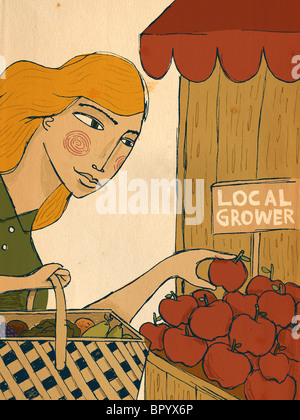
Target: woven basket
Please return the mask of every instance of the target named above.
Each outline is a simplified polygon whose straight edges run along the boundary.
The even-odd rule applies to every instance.
[[[129,325],[122,320],[114,313],[108,310],[66,310],[65,297],[59,279],[55,279],[53,283],[56,297],[56,311],[4,312],[0,313],[7,323],[12,320],[20,320],[26,323],[30,329],[44,319],[56,319],[56,337],[35,338],[27,337],[6,338],[0,340],[0,400],[133,400],[137,398],[141,380],[148,353],[142,337]],[[128,339],[106,338],[99,339],[83,338],[67,338],[66,319],[73,322],[82,317],[91,319],[95,324],[104,320],[104,314],[110,314],[112,318],[111,327],[122,324],[124,334],[130,334],[133,338]]]

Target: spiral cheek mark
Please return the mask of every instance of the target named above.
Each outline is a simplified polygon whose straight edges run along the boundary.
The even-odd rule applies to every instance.
[[[79,131],[72,131],[67,134],[63,142],[63,145],[66,150],[71,154],[75,156],[83,156],[87,155],[90,151],[91,141],[89,137],[83,132]]]
[[[119,170],[125,161],[127,157],[128,156],[121,156],[117,158],[114,165],[114,170],[117,171]]]

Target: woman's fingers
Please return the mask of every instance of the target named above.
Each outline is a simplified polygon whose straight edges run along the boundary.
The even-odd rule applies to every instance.
[[[43,266],[32,274],[33,277],[46,280],[52,276],[56,271],[62,269],[62,265],[54,263],[52,263]]]
[[[30,285],[32,289],[36,289],[43,288],[50,289],[53,287],[50,280],[52,276],[57,275],[61,280],[62,286],[64,287],[68,285],[70,281],[71,277],[69,271],[63,268],[61,264],[52,263],[42,267],[31,275],[31,285]]]
[[[197,287],[214,291],[216,290],[216,286],[215,286],[206,280],[203,279],[197,276],[194,276],[194,277],[187,280],[186,281],[192,285]]]
[[[214,252],[214,258],[223,259],[230,259],[228,260],[236,258],[236,255],[229,254],[216,252],[215,254]]]
[[[71,276],[69,271],[67,270],[58,270],[52,277],[51,275],[50,281],[54,276],[58,277],[59,280],[62,286],[62,287],[66,287],[70,282],[71,280]]]

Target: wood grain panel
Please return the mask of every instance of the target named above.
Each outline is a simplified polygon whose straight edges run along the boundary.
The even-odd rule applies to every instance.
[[[196,400],[196,388],[181,381],[178,378],[168,374],[167,377],[167,400]]]
[[[285,83],[278,80],[268,71],[261,119],[259,139],[259,146],[257,166],[257,177],[262,179],[267,178],[300,178],[300,83]],[[261,246],[260,265],[269,267],[272,262],[275,267],[275,276],[286,282],[292,281],[300,284],[299,244],[300,236],[299,231],[279,231],[275,232],[262,233],[261,238]]]
[[[145,400],[167,400],[167,374],[156,366],[148,361],[145,368],[146,381],[145,392]]]
[[[220,86],[218,98],[218,155],[217,182],[244,180],[251,180],[256,179],[257,165],[256,160],[258,149],[258,141],[261,113],[266,83],[267,65],[263,60],[260,69],[257,75],[247,82],[241,83],[233,83],[222,71],[220,78]],[[219,251],[237,254],[242,250],[250,257],[252,257],[251,242],[251,234],[232,234],[230,235],[216,235],[214,238],[214,249]]]

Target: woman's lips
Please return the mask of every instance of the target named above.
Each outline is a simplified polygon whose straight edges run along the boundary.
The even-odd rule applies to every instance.
[[[85,178],[92,184],[98,185],[99,181],[98,179],[94,178],[91,174],[83,172],[81,172],[77,171],[74,167],[74,171],[78,174]]]

